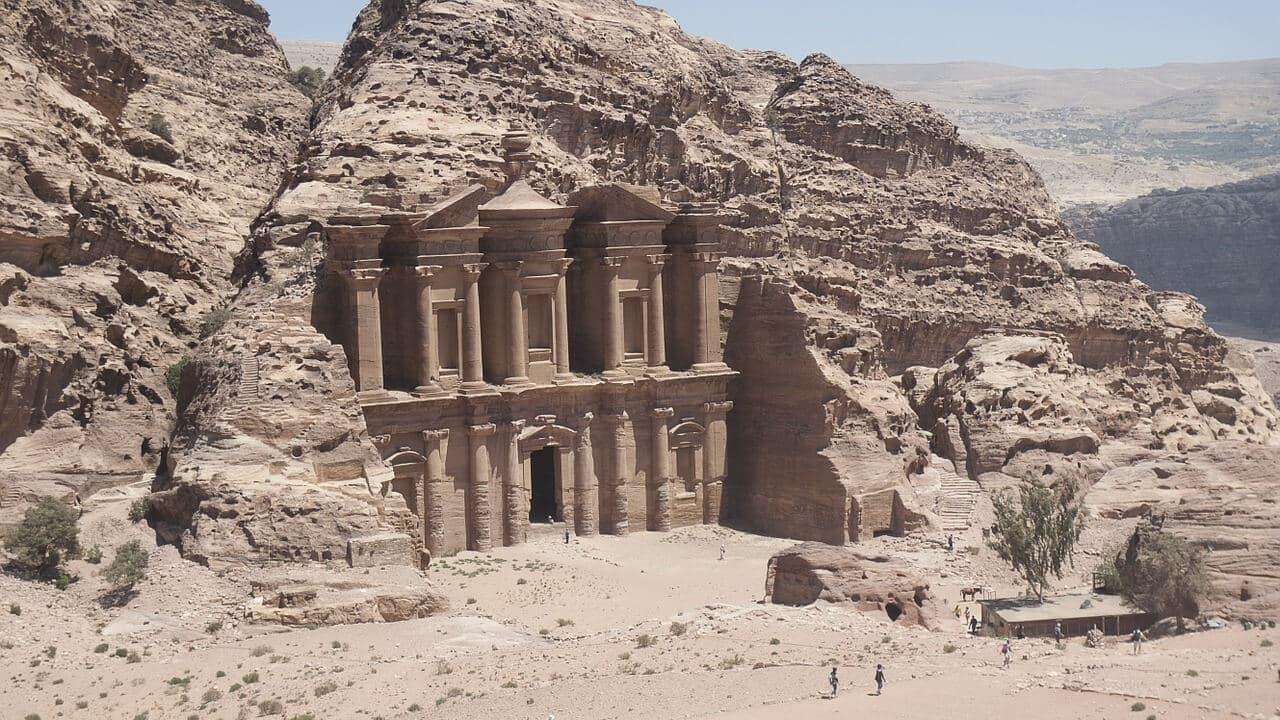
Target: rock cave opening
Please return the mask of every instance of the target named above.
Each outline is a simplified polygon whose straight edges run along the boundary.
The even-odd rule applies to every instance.
[[[531,491],[529,521],[535,523],[560,522],[562,518],[556,499],[556,447],[548,446],[530,454],[530,487]]]
[[[897,603],[891,602],[885,604],[885,611],[888,617],[891,621],[895,621],[902,615],[902,609]]]

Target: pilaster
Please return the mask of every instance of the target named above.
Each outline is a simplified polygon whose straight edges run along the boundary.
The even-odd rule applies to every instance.
[[[528,515],[524,494],[524,470],[519,440],[526,423],[522,419],[507,424],[507,445],[506,466],[504,474],[504,544],[510,546],[523,543],[526,539]]]
[[[444,506],[445,488],[448,481],[445,472],[446,445],[449,435],[449,429],[428,430],[421,433],[425,451],[426,462],[423,503],[419,506],[423,514],[424,540],[427,548],[433,558],[439,557],[443,551],[446,537]]]
[[[668,532],[671,528],[670,503],[670,461],[668,420],[675,414],[673,408],[661,407],[651,410],[651,426],[652,466],[650,482],[654,506],[648,514],[647,529]]]
[[[578,431],[574,441],[574,511],[575,533],[580,536],[596,535],[597,484],[594,469],[594,463],[591,432],[593,414],[588,412],[580,419]]]
[[[494,434],[496,427],[492,422],[468,426],[471,457],[471,464],[469,516],[469,549],[486,552],[492,549],[491,528],[492,516],[490,500],[490,485],[491,467],[488,446],[488,438]]]

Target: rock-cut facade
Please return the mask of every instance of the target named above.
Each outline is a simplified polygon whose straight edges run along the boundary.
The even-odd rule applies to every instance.
[[[713,204],[664,205],[655,190],[617,184],[585,186],[559,205],[537,193],[523,179],[533,162],[528,134],[512,131],[501,139],[506,185],[495,197],[477,185],[423,207],[400,197],[389,207],[338,213],[318,222],[325,260],[312,314],[315,326],[345,350],[361,407],[376,447],[393,472],[381,492],[401,494],[420,521],[413,544],[434,556],[522,543],[533,527],[563,522],[578,535],[615,534],[721,521],[729,383],[735,374],[721,359],[718,264],[720,218]]]

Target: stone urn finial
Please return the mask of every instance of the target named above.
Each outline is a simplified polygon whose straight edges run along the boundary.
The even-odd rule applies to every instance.
[[[528,152],[532,143],[532,139],[529,133],[513,125],[502,137],[500,143],[503,155],[503,170],[507,177],[508,182],[514,182],[524,177],[526,171],[532,164],[532,155]]]

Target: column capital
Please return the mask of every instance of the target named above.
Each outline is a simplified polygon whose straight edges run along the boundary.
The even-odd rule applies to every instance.
[[[674,414],[674,409],[670,407],[658,407],[651,410],[652,417],[656,419],[666,419],[672,417]]]
[[[607,270],[616,271],[622,266],[626,259],[626,256],[602,256],[599,259],[599,264]]]
[[[575,261],[573,258],[564,258],[556,261],[556,274],[563,277],[568,271]]]
[[[656,272],[661,270],[666,262],[667,262],[672,258],[672,254],[654,254],[645,256],[650,268],[649,268],[651,272]]]
[[[523,431],[526,426],[526,421],[522,419],[518,420],[513,420],[508,423],[508,428],[512,434],[517,435]]]
[[[441,270],[443,266],[435,265],[419,265],[412,268],[414,276],[425,285],[430,285],[437,272]]]
[[[446,427],[445,429],[427,430],[421,432],[421,436],[425,445],[430,445],[448,439],[450,432]]]
[[[625,410],[617,413],[603,414],[599,417],[603,421],[610,424],[620,425],[631,419]]]
[[[479,279],[480,275],[489,263],[466,263],[461,266],[464,272],[464,277],[468,283],[472,283]]]
[[[496,425],[492,423],[486,423],[482,424],[474,425],[468,427],[468,433],[473,438],[483,438],[492,435],[496,430]]]
[[[505,273],[519,273],[524,265],[524,261],[518,260],[504,260],[492,263],[493,267]]]
[[[703,404],[704,412],[709,415],[721,415],[726,414],[734,407],[734,402],[725,400],[727,401],[717,401],[707,402]]]
[[[340,274],[351,284],[357,289],[373,289],[377,287],[386,271],[385,268],[359,268],[340,271]]]
[[[690,255],[692,259],[703,266],[704,270],[709,271],[717,270],[724,254],[720,252],[695,252]]]

